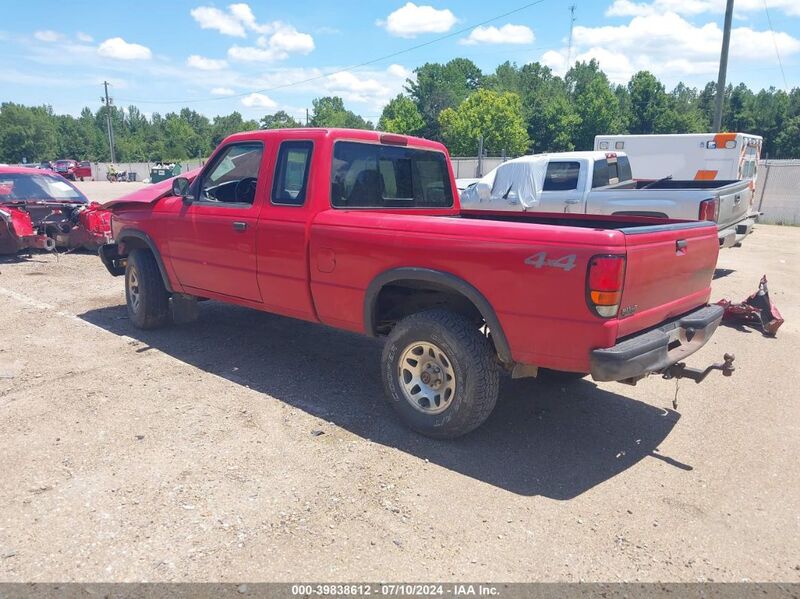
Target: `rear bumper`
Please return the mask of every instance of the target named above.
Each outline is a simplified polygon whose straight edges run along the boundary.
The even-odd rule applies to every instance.
[[[751,214],[745,219],[731,226],[719,231],[720,249],[738,246],[746,237],[752,233],[759,214]]]
[[[590,361],[592,378],[597,381],[620,381],[640,378],[654,372],[659,372],[680,361],[702,348],[714,333],[721,322],[724,311],[720,306],[713,305],[701,308],[650,330],[630,337],[611,347],[592,351]]]

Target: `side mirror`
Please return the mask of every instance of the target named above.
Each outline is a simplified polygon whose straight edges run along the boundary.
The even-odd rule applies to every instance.
[[[475,186],[476,191],[480,202],[489,201],[491,198],[492,186],[485,182],[478,182]]]
[[[190,190],[190,181],[185,177],[178,177],[172,180],[172,195],[174,196],[183,198],[184,204],[191,204],[194,199],[191,195]]]

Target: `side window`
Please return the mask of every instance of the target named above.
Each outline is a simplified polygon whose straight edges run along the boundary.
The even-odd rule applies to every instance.
[[[594,164],[593,175],[592,188],[599,188],[609,186],[609,169],[607,160],[597,160]]]
[[[272,193],[272,203],[277,205],[302,206],[305,202],[313,147],[313,143],[309,141],[288,141],[281,144],[275,171]]]
[[[199,192],[199,201],[224,205],[229,204],[238,205],[247,204],[251,206],[254,202],[263,151],[263,144],[256,142],[247,142],[230,145],[219,154],[210,169],[204,174]]]
[[[543,191],[568,191],[577,189],[580,171],[580,163],[576,162],[551,162],[548,166],[544,184]]]

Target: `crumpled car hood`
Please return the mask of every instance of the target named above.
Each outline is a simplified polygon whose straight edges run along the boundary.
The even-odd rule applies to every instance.
[[[131,193],[115,199],[105,202],[100,206],[104,209],[109,209],[122,204],[150,204],[159,200],[164,197],[171,195],[172,183],[172,178],[155,184],[148,185]],[[186,172],[180,175],[192,181],[199,173],[201,169],[197,168]]]

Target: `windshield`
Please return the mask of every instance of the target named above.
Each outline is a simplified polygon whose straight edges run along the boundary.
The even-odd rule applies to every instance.
[[[8,202],[28,200],[64,201],[76,203],[88,203],[87,198],[75,187],[61,177],[51,176],[42,174],[0,173],[0,202]]]
[[[55,163],[57,167],[67,167],[71,165],[71,161],[65,160],[60,160]]]

